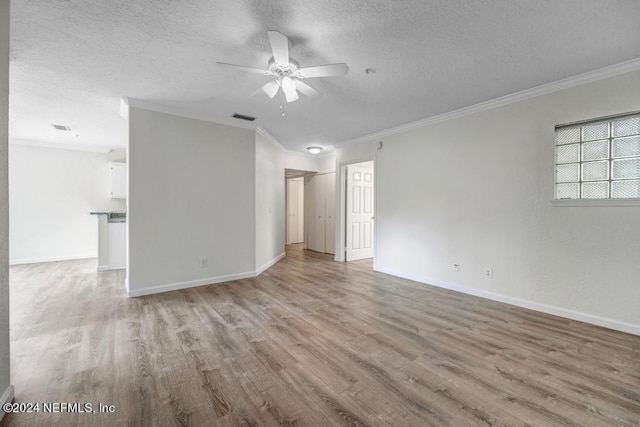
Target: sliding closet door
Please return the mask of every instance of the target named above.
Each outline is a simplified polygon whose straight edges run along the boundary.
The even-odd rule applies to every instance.
[[[305,183],[305,206],[307,210],[305,217],[305,225],[307,232],[306,248],[316,252],[335,253],[335,193],[336,175],[334,172],[307,177]]]
[[[324,175],[325,201],[325,214],[326,218],[325,225],[325,253],[335,254],[335,173],[332,173]]]
[[[325,252],[325,236],[326,226],[325,203],[325,196],[326,192],[324,183],[325,179],[325,175],[317,175],[313,177],[315,192],[315,246],[310,249],[320,252]]]

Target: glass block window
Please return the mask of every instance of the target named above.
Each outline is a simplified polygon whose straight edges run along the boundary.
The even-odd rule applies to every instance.
[[[569,199],[617,199],[640,198],[640,113],[556,127],[556,137],[555,160],[556,167],[555,180],[555,196],[556,200]]]

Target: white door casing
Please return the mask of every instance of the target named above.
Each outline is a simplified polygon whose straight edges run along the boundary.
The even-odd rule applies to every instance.
[[[349,165],[346,169],[347,173],[346,234],[346,261],[351,261],[373,257],[374,215],[374,193],[373,189],[374,181],[373,169],[364,168],[354,165]]]

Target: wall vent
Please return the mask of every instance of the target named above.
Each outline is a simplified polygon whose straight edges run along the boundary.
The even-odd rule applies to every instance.
[[[71,131],[71,128],[68,126],[53,124],[52,125],[53,127],[58,130],[63,131]]]
[[[235,113],[231,116],[234,118],[247,121],[252,121],[256,120],[256,117]]]

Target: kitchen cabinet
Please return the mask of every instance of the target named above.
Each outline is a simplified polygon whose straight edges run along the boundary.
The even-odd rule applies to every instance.
[[[111,173],[111,188],[110,197],[116,199],[126,199],[126,192],[127,188],[126,183],[126,163],[120,163],[112,162],[109,164]]]

